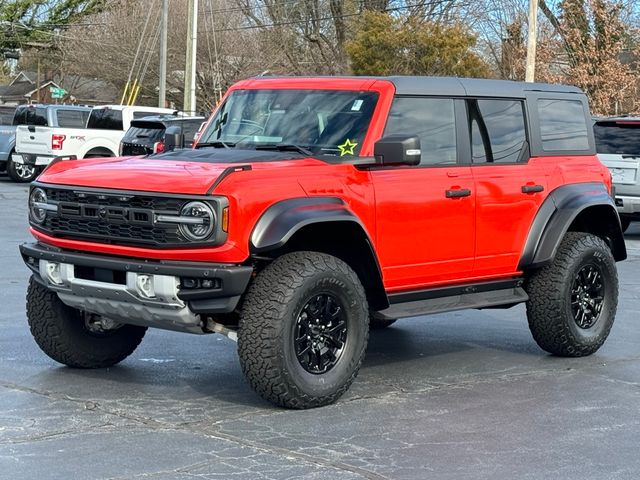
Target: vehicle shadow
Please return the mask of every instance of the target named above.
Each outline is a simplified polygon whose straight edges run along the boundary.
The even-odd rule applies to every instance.
[[[38,373],[38,384],[73,397],[91,398],[99,391],[98,397],[124,405],[131,400],[133,408],[138,408],[139,398],[161,398],[170,405],[182,403],[190,405],[197,401],[199,408],[217,410],[222,405],[264,410],[277,408],[264,401],[252,391],[242,374],[234,344],[230,342],[204,342],[194,349],[188,341],[191,336],[177,336],[171,339],[176,341],[170,353],[173,360],[167,361],[150,359],[145,357],[161,356],[157,345],[151,347],[152,351],[134,355],[119,365],[103,370],[81,370],[64,367],[47,369]],[[403,320],[386,329],[371,332],[367,353],[362,369],[362,377],[375,383],[392,379],[400,383],[416,380],[415,376],[424,377],[425,373],[440,376],[455,376],[462,368],[469,371],[501,368],[513,362],[517,353],[517,364],[536,363],[548,356],[536,347],[523,320],[522,324],[495,319],[481,312],[466,312],[466,315],[452,314]],[[172,415],[182,415],[176,411]]]

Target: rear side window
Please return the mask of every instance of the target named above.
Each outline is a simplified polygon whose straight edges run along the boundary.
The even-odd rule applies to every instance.
[[[92,110],[88,121],[87,128],[92,129],[123,130],[122,110],[102,109],[96,109]]]
[[[31,106],[22,106],[17,108],[13,120],[13,125],[25,125],[46,126],[48,125],[47,118],[47,112],[45,107],[36,107],[29,105]]]
[[[13,125],[22,125],[26,124],[26,121],[27,111],[29,107],[22,107],[20,106],[16,108],[13,119]]]
[[[28,115],[27,119],[27,123],[31,125],[42,126],[47,126],[48,124],[47,113],[47,109],[43,107],[38,107],[33,110],[33,118]]]
[[[420,140],[422,153],[420,165],[440,165],[456,163],[457,158],[454,104],[453,99],[431,98],[396,97],[392,105],[384,134],[385,136],[397,134],[418,136]]]
[[[85,128],[89,114],[89,111],[65,109],[56,110],[57,123],[59,127],[68,128]]]
[[[492,100],[472,100],[468,102],[471,139],[472,143],[472,163],[513,163],[523,160],[528,145],[525,126],[523,102],[518,100]]]
[[[616,154],[634,156],[640,156],[640,122],[621,121],[619,122],[599,122],[594,125],[594,131],[597,153],[608,154]]]
[[[128,129],[121,142],[139,144],[140,143],[154,143],[161,140],[165,130],[161,123],[156,125],[147,127],[133,126]]]
[[[537,105],[543,151],[583,151],[590,149],[587,123],[582,102],[575,100],[549,99],[537,99]]]

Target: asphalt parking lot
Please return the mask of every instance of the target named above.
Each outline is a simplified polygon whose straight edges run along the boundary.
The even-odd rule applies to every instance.
[[[269,405],[254,394],[241,375],[234,343],[219,335],[199,336],[150,330],[137,351],[117,367],[96,371],[74,370],[58,365],[39,351],[27,328],[24,300],[28,274],[19,257],[17,245],[28,240],[26,199],[27,188],[0,176],[0,307],[0,478],[23,479],[286,479],[482,479],[637,479],[640,475],[640,334],[638,315],[640,304],[640,223],[632,226],[626,239],[630,258],[619,265],[620,295],[618,315],[611,335],[599,353],[584,359],[558,359],[541,352],[529,335],[523,305],[509,310],[468,311],[404,320],[387,330],[372,333],[365,364],[350,391],[336,405],[308,411],[287,411]]]

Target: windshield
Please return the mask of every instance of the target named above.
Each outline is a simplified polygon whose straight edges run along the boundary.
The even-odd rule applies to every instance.
[[[341,156],[358,156],[378,98],[375,92],[361,91],[300,90],[238,90],[231,93],[200,138],[199,145],[219,142],[239,148],[259,148],[264,145],[284,144],[304,147],[314,154]]]
[[[594,131],[597,153],[607,154],[640,155],[640,122],[605,122],[595,124]]]

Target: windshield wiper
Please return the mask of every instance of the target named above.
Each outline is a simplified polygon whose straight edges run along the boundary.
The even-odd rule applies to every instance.
[[[266,150],[289,151],[294,151],[303,154],[307,156],[312,156],[315,154],[306,148],[295,144],[280,143],[278,144],[262,144],[255,147],[256,150]]]
[[[220,141],[215,141],[211,142],[207,142],[197,143],[195,147],[196,149],[209,147],[218,148],[226,148],[226,149],[230,148],[235,147],[235,143],[232,143]]]

